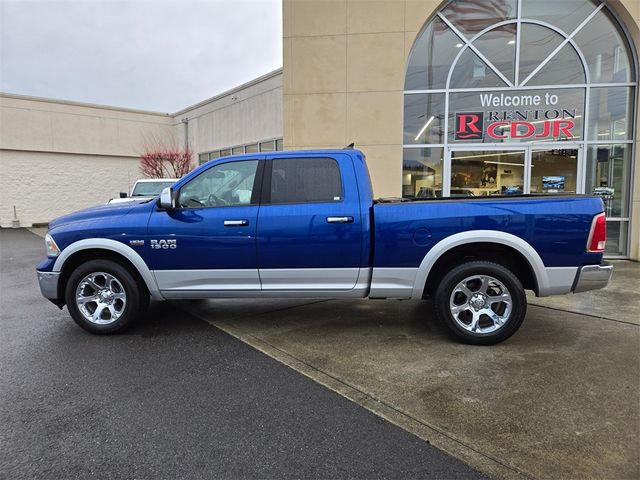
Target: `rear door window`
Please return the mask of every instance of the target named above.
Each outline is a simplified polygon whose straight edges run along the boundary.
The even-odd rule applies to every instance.
[[[329,158],[285,158],[281,159],[273,159],[272,164],[270,196],[270,203],[275,204],[298,203],[339,202],[343,200],[343,194],[342,181],[338,164],[336,160]]]

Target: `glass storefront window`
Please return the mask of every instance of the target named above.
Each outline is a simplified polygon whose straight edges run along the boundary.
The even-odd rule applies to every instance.
[[[515,195],[524,193],[524,183],[525,151],[499,151],[495,152],[481,151],[453,151],[451,157],[451,197],[483,196],[496,195]]]
[[[469,38],[483,30],[488,26],[506,20],[515,18],[517,15],[517,0],[494,0],[490,1],[466,0],[453,0],[447,7],[442,10],[442,14],[458,29]]]
[[[595,16],[574,38],[586,58],[589,68],[592,82],[596,83],[617,82],[631,82],[635,80],[635,76],[632,67],[630,50],[627,42],[616,27],[616,22],[606,8],[602,8]]]
[[[635,60],[625,31],[611,12],[607,1],[596,0],[449,0],[417,36],[410,54],[405,80],[404,111],[404,172],[402,186],[404,196],[473,195],[477,196],[518,193],[555,194],[585,192],[607,197],[607,213],[615,221],[628,221],[630,202],[630,179],[633,169],[631,151],[636,135],[635,115],[637,88]],[[625,238],[617,234],[612,251],[626,252]],[[442,170],[451,173],[442,178]]]
[[[276,142],[276,151],[282,151],[283,149],[283,139],[277,139]]]
[[[607,237],[605,251],[605,255],[609,255],[622,256],[626,255],[629,223],[628,221],[607,221]]]
[[[206,162],[207,162],[209,158],[207,153],[202,153],[198,155],[198,159],[199,165],[201,165]]]
[[[403,197],[425,198],[442,197],[442,180],[444,148],[432,147],[434,148],[405,148],[403,152]]]
[[[509,81],[513,82],[515,75],[516,32],[516,24],[509,24],[492,30],[484,34],[473,43],[486,57]]]
[[[234,147],[232,150],[232,153],[235,155],[246,153],[244,151],[244,147],[242,146],[238,147]]]
[[[535,194],[540,193],[548,194],[565,193],[577,193],[577,181],[578,149],[564,149],[557,148],[553,149],[532,150],[530,192]]]
[[[529,46],[532,48],[522,48],[520,52],[519,65],[519,78],[522,80],[526,79],[538,66],[542,60],[546,58],[561,44],[564,39],[561,35],[550,29],[536,24],[521,24],[521,44]]]
[[[404,108],[404,144],[438,144],[444,142],[444,127],[443,122],[444,118],[443,114],[445,102],[445,94],[415,94],[406,96]]]
[[[627,87],[606,87],[601,88],[592,88],[590,95],[590,109],[589,140],[603,141],[610,140],[627,140],[633,138],[633,122],[631,116],[633,111],[634,89]]]
[[[568,43],[545,65],[526,83],[529,85],[552,85],[581,84],[586,81],[585,71],[582,63],[575,49]],[[527,81],[525,77],[522,81]]]
[[[605,211],[607,217],[620,218],[627,218],[629,214],[629,186],[631,175],[631,155],[632,145],[628,144],[612,145],[603,145],[590,146],[587,157],[586,180],[585,193],[601,196],[605,202]]]
[[[532,19],[542,21],[553,25],[560,29],[569,35],[594,11],[597,5],[593,0],[524,0],[522,4],[523,8],[522,17],[526,19]]]
[[[223,157],[231,155],[231,149],[224,149],[220,151],[220,157]]]
[[[454,34],[442,20],[436,17],[420,35],[414,46],[409,58],[405,80],[405,90],[418,90],[440,88],[444,88],[451,65],[463,44],[460,38]]]
[[[219,158],[220,156],[220,152],[218,151],[211,151],[213,152],[209,152],[209,160],[213,160]]]
[[[503,92],[498,91],[451,93],[449,99],[449,128],[448,141],[452,143],[507,143],[576,140],[583,139],[583,127],[585,88],[578,89],[522,90]],[[461,115],[477,112],[481,114],[480,122],[476,122],[477,135],[466,138],[465,133],[476,133],[468,125],[468,118]]]
[[[451,83],[451,88],[475,88],[484,87],[488,88],[497,87],[505,87],[506,83],[475,53],[468,47],[462,54],[453,72]]]

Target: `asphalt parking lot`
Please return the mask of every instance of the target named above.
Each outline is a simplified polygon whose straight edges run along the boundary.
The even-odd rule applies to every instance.
[[[32,268],[41,254],[40,240],[29,234],[3,231],[2,273],[2,427],[2,462],[12,474],[46,477],[47,472],[113,472],[113,476],[128,476],[313,477],[477,478],[479,470],[494,478],[638,478],[640,474],[640,287],[640,264],[617,261],[613,284],[605,291],[545,299],[532,298],[526,321],[516,336],[495,347],[470,347],[453,342],[433,319],[427,302],[370,301],[226,300],[158,304],[143,323],[127,334],[104,338],[87,335],[37,293]]]
[[[154,304],[147,318],[128,333],[107,337],[94,336],[79,329],[64,312],[40,297],[33,268],[43,254],[42,240],[26,230],[0,230],[0,479],[115,478],[438,478],[485,478],[473,468],[257,350],[171,304]]]

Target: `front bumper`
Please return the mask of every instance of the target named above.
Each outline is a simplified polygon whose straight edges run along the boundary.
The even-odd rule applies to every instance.
[[[37,271],[37,276],[40,289],[43,296],[57,304],[58,298],[58,286],[60,274],[59,272],[49,272]]]
[[[576,293],[603,288],[607,286],[611,278],[613,271],[613,266],[605,262],[600,265],[589,265],[581,267],[578,272],[574,285],[573,292]]]

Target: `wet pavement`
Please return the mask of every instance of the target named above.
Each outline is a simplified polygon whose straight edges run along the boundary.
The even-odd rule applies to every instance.
[[[497,346],[479,347],[456,344],[435,320],[429,302],[349,300],[337,301],[308,300],[227,300],[180,302],[172,304],[214,325],[303,374],[495,478],[595,478],[636,479],[640,477],[640,301],[640,263],[615,260],[613,282],[606,290],[543,299],[532,297],[524,325],[512,338]]]
[[[463,346],[450,339],[434,318],[428,302],[351,300],[341,301],[258,301],[236,300],[186,302],[180,306],[215,325],[469,463],[496,478],[640,478],[640,330],[637,325],[638,263],[617,262],[616,284],[601,292],[545,299],[553,308],[531,305],[522,329],[501,345],[486,347]],[[626,290],[616,291],[617,284]]]
[[[97,337],[82,330],[62,311],[40,296],[33,267],[45,253],[42,240],[25,231],[0,229],[0,479],[109,479],[364,478],[484,478],[482,474],[462,462],[229,335],[168,303],[154,303],[145,319],[124,334]]]

